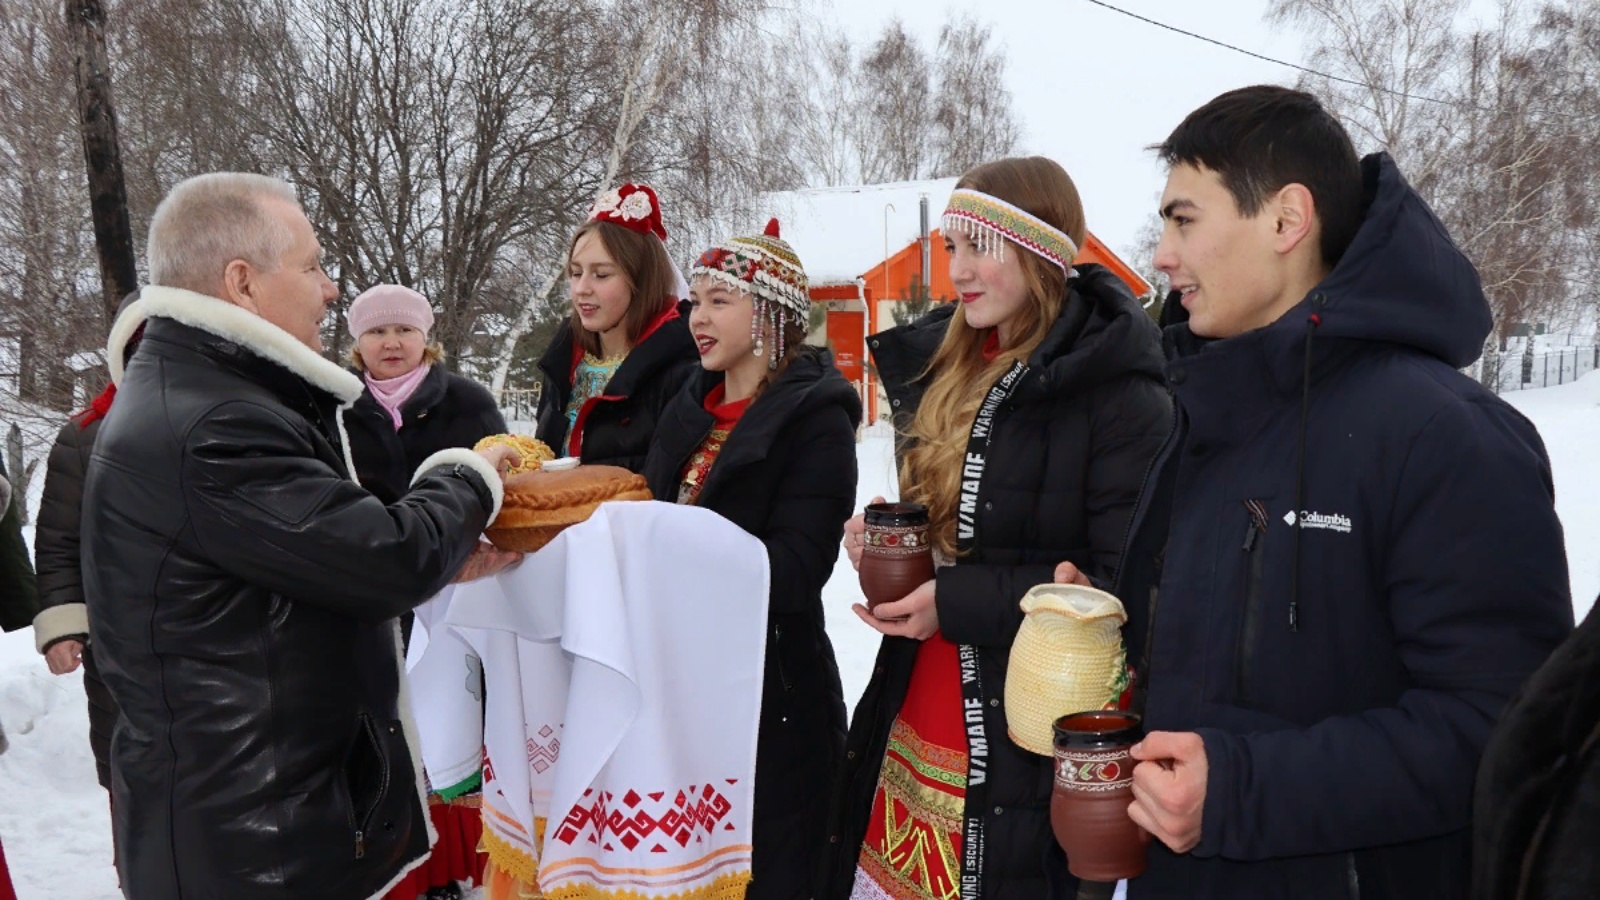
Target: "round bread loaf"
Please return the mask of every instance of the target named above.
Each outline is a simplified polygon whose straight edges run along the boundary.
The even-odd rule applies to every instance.
[[[540,469],[543,463],[553,460],[556,454],[543,442],[530,436],[514,434],[493,434],[485,437],[477,442],[473,449],[478,452],[493,444],[506,444],[517,450],[520,458],[519,464],[511,468],[508,473],[512,475]]]
[[[506,479],[501,512],[485,535],[499,549],[531,553],[543,547],[564,529],[587,519],[601,503],[620,500],[651,500],[652,496],[643,477],[621,467],[600,465],[582,465],[564,470],[538,470],[510,476]]]

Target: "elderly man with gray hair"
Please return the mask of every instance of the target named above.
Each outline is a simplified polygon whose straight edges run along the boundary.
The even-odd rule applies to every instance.
[[[362,381],[320,356],[322,320],[337,291],[323,271],[316,235],[287,183],[256,175],[217,172],[177,185],[155,211],[147,242],[151,284],[114,324],[108,356],[119,393],[98,437],[86,476],[83,520],[84,576],[89,619],[105,680],[122,710],[110,746],[115,839],[124,893],[131,900],[377,897],[425,858],[433,839],[404,696],[396,617],[436,593],[465,567],[481,575],[514,559],[479,549],[479,535],[499,510],[508,449],[443,451],[420,465],[408,493],[388,507],[355,483],[340,415],[362,392]],[[142,324],[143,340],[124,368],[119,350]]]

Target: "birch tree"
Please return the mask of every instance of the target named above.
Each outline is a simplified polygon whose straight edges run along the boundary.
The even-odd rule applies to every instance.
[[[257,45],[260,73],[272,102],[262,122],[283,172],[301,185],[308,211],[320,230],[342,295],[349,297],[377,282],[409,285],[427,295],[440,311],[433,335],[457,366],[480,369],[494,349],[489,333],[510,315],[522,290],[506,270],[522,266],[518,246],[561,227],[568,209],[596,186],[589,149],[601,59],[587,39],[594,26],[584,5],[552,0],[468,0],[453,3],[398,0],[279,0],[280,33]],[[346,344],[341,314],[332,325],[329,346]]]
[[[1303,28],[1313,42],[1312,67],[1355,83],[1308,74],[1300,81],[1346,122],[1360,151],[1388,150],[1478,269],[1496,321],[1478,377],[1497,385],[1498,352],[1514,329],[1535,322],[1548,324],[1567,319],[1580,289],[1570,274],[1582,270],[1598,240],[1593,202],[1580,185],[1593,186],[1593,166],[1584,144],[1598,117],[1573,113],[1593,107],[1593,80],[1585,80],[1583,62],[1596,52],[1573,34],[1588,7],[1577,0],[1548,2],[1532,17],[1516,0],[1505,0],[1492,26],[1468,33],[1457,29],[1463,0],[1274,0],[1268,18]]]
[[[650,174],[653,169],[641,161],[638,151],[650,134],[667,136],[682,125],[664,113],[670,102],[685,90],[687,80],[705,65],[724,65],[746,50],[737,39],[766,12],[763,0],[611,0],[596,7],[597,21],[629,24],[625,29],[612,27],[597,31],[594,38],[596,48],[609,61],[600,74],[598,118],[606,127],[595,132],[595,156],[603,161],[587,194],[571,202],[553,220],[552,234],[561,240],[547,247],[533,282],[500,334],[489,379],[490,389],[498,398],[505,389],[518,346],[537,317],[555,304],[566,267],[565,236],[575,229],[595,193],[624,179]],[[738,107],[722,97],[724,116],[738,115]]]

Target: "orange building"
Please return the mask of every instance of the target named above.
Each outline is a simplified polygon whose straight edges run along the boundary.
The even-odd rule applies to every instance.
[[[896,306],[923,298],[923,202],[927,207],[928,298],[938,303],[957,299],[948,275],[949,261],[937,223],[957,179],[949,179],[777,193],[768,198],[781,223],[783,237],[792,245],[809,275],[811,300],[826,310],[825,326],[813,330],[812,341],[832,346],[837,366],[861,391],[870,423],[888,415],[867,363],[864,337],[895,325]],[[1137,297],[1147,294],[1151,287],[1142,277],[1090,232],[1077,261],[1104,265],[1128,284]]]

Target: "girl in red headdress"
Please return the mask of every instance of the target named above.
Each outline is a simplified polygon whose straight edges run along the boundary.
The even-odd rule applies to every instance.
[[[591,208],[590,218],[575,234],[569,249],[568,281],[572,310],[538,363],[542,385],[537,436],[562,456],[580,457],[583,462],[622,466],[640,472],[661,410],[696,368],[697,355],[680,305],[688,293],[668,255],[659,199],[647,184],[625,184],[602,195]]]

